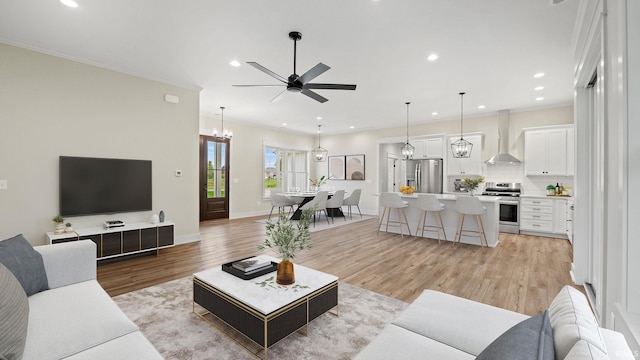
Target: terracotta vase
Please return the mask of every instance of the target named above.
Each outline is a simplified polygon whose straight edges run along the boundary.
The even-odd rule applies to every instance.
[[[294,264],[286,259],[278,263],[277,270],[276,283],[282,285],[290,285],[295,282],[294,269]]]

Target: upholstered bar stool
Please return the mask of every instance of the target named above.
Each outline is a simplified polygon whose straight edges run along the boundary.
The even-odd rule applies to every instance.
[[[460,218],[456,235],[456,239],[453,241],[454,246],[457,241],[459,244],[462,236],[478,237],[483,248],[488,245],[481,216],[481,215],[486,213],[487,209],[483,206],[477,197],[469,196],[458,196],[455,205],[455,210],[460,214]],[[464,222],[467,215],[475,216],[477,226],[477,230],[472,230],[464,229]]]
[[[429,194],[420,194],[417,199],[416,206],[420,211],[418,225],[415,233],[417,237],[420,231],[420,237],[424,237],[424,232],[437,232],[439,245],[441,243],[440,230],[442,231],[445,241],[447,240],[442,218],[441,213],[445,208],[445,205],[439,202],[435,195]],[[433,215],[434,221],[434,225],[427,225],[427,217],[430,211]]]
[[[388,231],[388,225],[400,227],[401,237],[403,237],[403,225],[407,227],[409,235],[411,236],[409,225],[407,219],[405,209],[409,205],[401,199],[398,193],[392,193],[386,192],[380,194],[380,206],[384,208],[382,216],[379,224],[378,235],[386,214],[387,218],[385,231]],[[390,220],[392,209],[396,209],[398,220]]]

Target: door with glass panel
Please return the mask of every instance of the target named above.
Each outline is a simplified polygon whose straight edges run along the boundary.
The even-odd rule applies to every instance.
[[[225,139],[211,136],[200,136],[200,221],[223,218],[229,218],[229,153],[230,147],[229,139]]]

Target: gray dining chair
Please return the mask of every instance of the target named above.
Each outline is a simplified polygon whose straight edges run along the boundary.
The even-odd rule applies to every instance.
[[[351,220],[352,218],[352,213],[351,208],[352,206],[356,206],[361,217],[362,217],[362,215],[359,207],[359,203],[361,195],[361,189],[355,189],[350,196],[346,197],[343,201],[342,206],[348,206],[348,213]],[[346,221],[346,217],[345,215],[345,219]]]
[[[336,212],[341,211],[341,207],[343,203],[345,192],[344,190],[337,190],[331,198],[327,200],[327,202],[326,207],[327,211],[331,213],[331,218],[333,224],[334,222],[334,216]],[[345,222],[346,220],[346,215],[345,217]]]
[[[327,204],[328,196],[328,191],[319,191],[313,199],[302,206],[301,210],[311,209],[315,210],[313,218],[314,226],[315,228],[316,219],[316,215],[320,216],[323,211],[324,211],[327,222],[330,224],[326,208]]]
[[[286,207],[290,207],[289,213],[293,211],[293,207],[296,203],[295,201],[284,195],[281,189],[270,189],[270,198],[272,207],[269,216],[269,220],[272,215],[273,209],[277,207],[279,215]]]

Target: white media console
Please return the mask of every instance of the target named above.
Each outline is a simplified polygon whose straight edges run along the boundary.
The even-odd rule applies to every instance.
[[[97,246],[97,257],[99,260],[152,251],[157,251],[162,248],[169,247],[174,245],[174,223],[165,221],[165,222],[153,224],[146,222],[126,224],[125,226],[107,229],[101,226],[97,227],[78,229],[69,233],[55,234],[52,232],[46,232],[47,243],[51,244],[88,239],[94,241]]]

